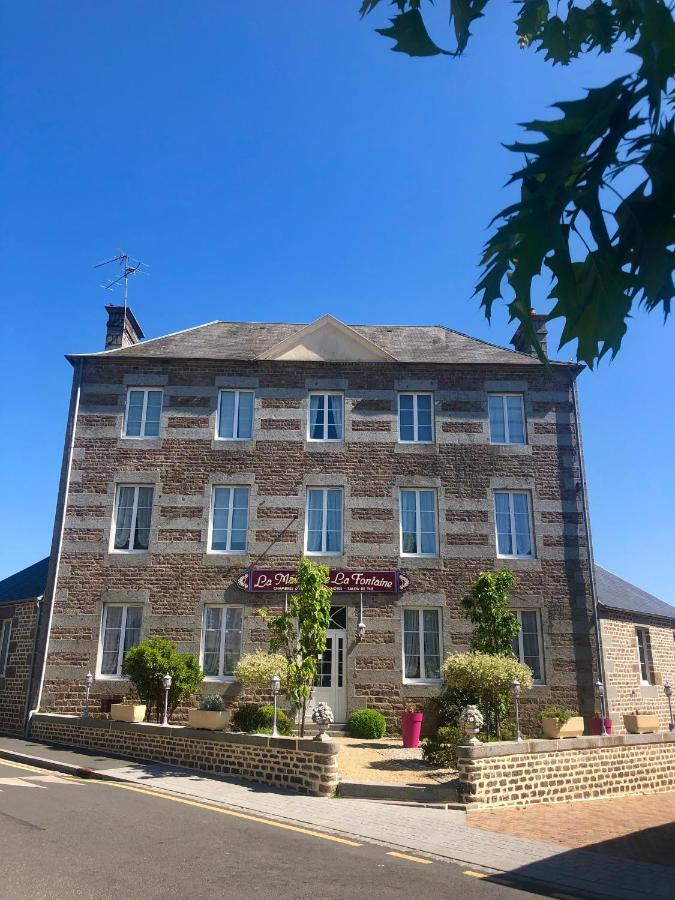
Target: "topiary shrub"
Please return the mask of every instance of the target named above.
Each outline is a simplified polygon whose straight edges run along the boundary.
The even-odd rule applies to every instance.
[[[158,636],[154,636],[141,642],[126,653],[121,673],[128,676],[140,699],[147,706],[146,717],[149,721],[154,706],[157,722],[161,721],[164,710],[165,690],[163,684],[163,677],[167,672],[172,678],[172,684],[168,694],[168,714],[171,715],[180,701],[201,688],[203,679],[203,674],[196,657],[189,653],[178,653],[176,644]]]
[[[249,733],[265,734],[272,733],[274,704],[247,704],[237,710],[232,717],[231,724],[231,730]],[[277,730],[282,735],[291,735],[293,731],[293,724],[287,713],[281,709],[277,710]]]
[[[378,739],[384,736],[386,729],[386,721],[383,715],[377,710],[365,708],[354,712],[349,718],[347,724],[347,729],[351,737],[363,739]]]
[[[466,741],[467,737],[464,730],[456,726],[440,727],[435,735],[422,739],[422,754],[425,762],[433,767],[456,769],[458,763],[456,749]]]

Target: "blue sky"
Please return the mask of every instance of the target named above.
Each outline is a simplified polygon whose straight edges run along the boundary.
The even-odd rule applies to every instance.
[[[356,0],[320,4],[315,0],[227,2],[39,2],[5,5],[0,45],[2,329],[0,343],[5,389],[2,394],[0,578],[48,553],[71,375],[64,353],[102,349],[106,295],[93,265],[123,247],[149,264],[149,274],[131,285],[131,305],[149,337],[216,319],[309,321],[328,311],[348,322],[440,323],[494,342],[507,343],[514,329],[501,308],[489,327],[472,295],[489,220],[512,196],[502,187],[517,161],[500,145],[518,136],[516,123],[545,114],[547,105],[611,78],[633,62],[594,57],[568,69],[552,68],[540,55],[516,48],[510,3],[493,4],[462,60],[412,60],[389,51],[387,42],[372,31],[386,16],[359,21]],[[638,312],[618,359],[580,377],[580,390],[597,562],[673,603],[671,570],[675,537],[672,465],[675,434],[673,324]],[[436,36],[445,40],[442,10]],[[538,306],[546,309],[544,288]]]

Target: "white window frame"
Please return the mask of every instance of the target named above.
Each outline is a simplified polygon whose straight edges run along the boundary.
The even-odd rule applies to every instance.
[[[493,512],[495,523],[495,533],[497,558],[514,559],[525,559],[530,560],[536,558],[536,549],[531,491],[527,489],[521,490],[511,489],[495,488],[493,491]],[[507,494],[511,499],[514,494],[523,494],[527,496],[528,519],[529,530],[532,552],[528,554],[520,554],[516,553],[508,554],[501,553],[499,549],[499,539],[496,504],[496,494]],[[512,499],[509,500],[509,508],[512,546],[516,546],[515,513]]]
[[[399,489],[399,534],[400,556],[410,558],[437,558],[439,555],[439,522],[438,499],[438,491],[434,488],[403,487]],[[418,552],[414,553],[403,552],[403,521],[402,492],[415,492],[416,537],[418,547],[421,547],[421,533],[420,498],[420,492],[427,492],[432,493],[434,500],[435,542],[435,551],[431,553]]]
[[[490,434],[490,443],[499,446],[523,446],[527,444],[527,422],[525,412],[524,397],[522,393],[514,392],[488,392],[488,426]],[[518,397],[520,401],[521,412],[523,428],[524,441],[511,441],[510,438],[507,407],[507,397],[514,397]],[[502,412],[504,419],[504,427],[505,439],[503,442],[494,440],[492,436],[492,426],[489,409],[489,397],[499,397],[502,402]]]
[[[103,604],[97,656],[96,675],[96,680],[121,681],[128,681],[129,677],[121,673],[124,654],[127,614],[129,608],[141,609],[141,639],[142,641],[143,618],[143,605],[138,603],[107,603]],[[109,673],[105,674],[101,672],[103,650],[108,608],[123,608],[123,613],[120,631],[120,643],[118,649],[117,674]]]
[[[250,485],[246,485],[238,484],[234,485],[226,484],[213,484],[211,491],[211,497],[209,523],[207,539],[207,552],[211,554],[222,555],[240,556],[248,553],[248,546],[250,515],[250,500],[251,494]],[[234,491],[238,489],[247,491],[247,512],[246,535],[245,546],[243,550],[230,550],[232,549],[218,550],[212,549],[212,539],[215,505],[216,489],[230,489],[230,498],[228,506],[227,531],[227,544],[230,548],[232,539],[232,525],[234,505]]]
[[[309,485],[306,490],[304,551],[307,556],[341,556],[344,552],[344,489],[339,485]],[[341,497],[341,517],[340,550],[330,550],[312,551],[308,549],[309,499],[309,495],[310,491],[321,491],[323,496],[322,503],[322,521],[321,540],[322,546],[326,546],[327,534],[327,491],[340,491]]]
[[[0,657],[0,678],[4,678],[6,674],[7,665],[9,657],[9,650],[11,639],[12,623],[12,619],[4,619],[0,621],[0,652],[5,640],[5,630],[8,630],[7,643],[6,642],[7,651],[4,660]]]
[[[163,410],[163,388],[151,386],[146,387],[140,386],[128,386],[127,392],[123,428],[123,438],[133,440],[155,440],[159,438],[161,433],[161,418]],[[159,392],[161,396],[160,413],[160,433],[157,435],[146,435],[145,432],[148,398],[149,391]],[[143,392],[143,402],[141,422],[141,433],[138,435],[129,435],[127,432],[128,418],[130,402],[130,395],[132,391],[138,391]]]
[[[315,443],[339,443],[344,441],[345,427],[345,411],[344,394],[340,391],[311,391],[308,396],[307,405],[307,441]],[[328,396],[336,396],[340,398],[341,408],[341,436],[337,438],[328,438]],[[311,398],[317,396],[324,398],[324,415],[323,432],[324,436],[321,438],[313,438],[311,435]]]
[[[418,678],[409,678],[405,676],[405,611],[412,611],[418,613],[419,644],[420,650],[420,673],[425,672],[426,668],[424,656],[424,641],[423,614],[426,610],[436,612],[438,624],[440,666],[443,662],[443,628],[442,609],[438,607],[422,606],[402,606],[401,611],[401,642],[402,684],[426,684],[437,685],[443,683],[443,679],[422,677]]]
[[[200,653],[200,666],[203,671],[203,667],[205,648],[206,620],[207,610],[216,608],[223,609],[241,609],[241,626],[240,633],[241,637],[240,646],[240,660],[243,654],[244,617],[245,609],[241,604],[229,604],[209,603],[204,605],[202,615],[201,630]],[[219,672],[222,672],[224,665],[225,644],[224,637],[225,630],[224,626],[226,617],[222,615],[221,626],[221,636],[219,658]],[[236,675],[205,675],[203,680],[207,682],[232,683],[236,681]]]
[[[640,679],[641,686],[652,686],[654,683],[654,666],[649,629],[645,627],[636,627],[635,631],[636,635],[636,648]],[[645,665],[647,669],[647,679],[644,678],[641,655],[640,654],[640,638],[642,637],[645,659]]]
[[[433,444],[435,441],[435,411],[434,396],[433,392],[425,391],[400,391],[398,394],[398,439],[399,443],[410,444]],[[431,438],[428,440],[421,440],[418,436],[419,432],[418,399],[421,396],[428,396],[431,400]],[[401,436],[401,396],[413,396],[413,430],[414,436],[412,440],[403,439]]]
[[[544,663],[542,621],[541,614],[538,609],[513,609],[512,612],[516,616],[521,627],[517,636],[518,646],[518,658],[519,662],[526,664],[524,660],[524,651],[522,625],[522,613],[534,613],[536,621],[539,663],[540,670],[542,677],[538,679],[533,676],[533,684],[538,685],[544,685],[546,682],[546,675]]]
[[[152,510],[154,510],[155,494],[155,484],[140,484],[116,483],[112,522],[109,549],[109,553],[124,554],[147,554],[150,550],[150,545],[152,530]],[[115,547],[115,542],[119,501],[119,497],[121,488],[134,488],[134,497],[130,530],[130,535],[132,539],[135,533],[137,515],[139,491],[140,488],[152,488],[152,501],[150,527],[148,541],[148,548],[119,549]]]
[[[230,388],[224,387],[219,390],[218,396],[216,420],[216,426],[215,439],[222,441],[247,441],[253,439],[255,428],[255,390],[243,388]],[[252,394],[252,400],[251,436],[247,437],[241,437],[237,436],[229,437],[224,437],[220,435],[221,414],[221,398],[222,394],[228,392],[234,394],[233,425],[233,432],[238,430],[238,417],[241,394]]]

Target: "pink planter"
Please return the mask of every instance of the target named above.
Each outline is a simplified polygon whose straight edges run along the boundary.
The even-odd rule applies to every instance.
[[[423,718],[423,712],[416,712],[412,713],[403,711],[402,714],[402,725],[403,747],[413,749],[419,747],[421,729]]]
[[[600,736],[602,733],[602,720],[596,716],[590,719],[590,727],[591,735],[596,736]],[[606,734],[610,735],[612,730],[612,723],[611,719],[605,719],[605,728]]]

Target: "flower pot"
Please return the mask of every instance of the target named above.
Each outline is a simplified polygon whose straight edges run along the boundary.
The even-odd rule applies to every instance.
[[[413,749],[419,747],[421,729],[423,718],[423,712],[404,712],[402,714],[402,725],[403,747]]]
[[[598,716],[594,716],[590,721],[590,731],[592,736],[602,736],[602,719]],[[606,734],[611,736],[612,728],[612,720],[608,718],[604,720],[605,730]]]
[[[113,703],[110,708],[111,720],[133,723],[140,723],[144,721],[146,713],[146,704],[135,704]]]
[[[653,714],[625,714],[623,717],[625,727],[628,732],[634,734],[650,733],[659,731],[659,720],[657,715]]]
[[[579,737],[583,735],[584,727],[583,717],[579,716],[571,717],[566,723],[561,723],[558,719],[546,717],[542,719],[542,727],[545,736],[550,739],[559,739]]]
[[[190,709],[188,712],[189,725],[193,728],[212,730],[219,730],[225,727],[227,723],[228,713],[225,711],[219,711],[196,709]]]

